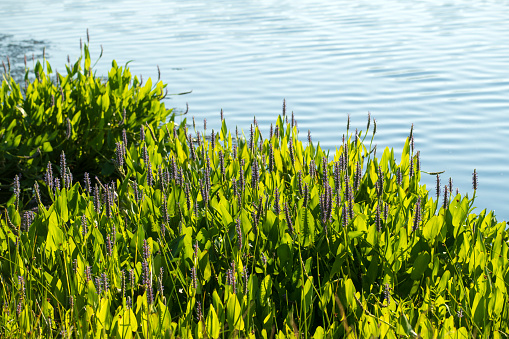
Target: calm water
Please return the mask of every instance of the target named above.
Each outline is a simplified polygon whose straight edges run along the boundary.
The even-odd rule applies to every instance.
[[[282,99],[286,98],[288,110],[295,112],[302,139],[311,129],[313,141],[319,141],[323,147],[334,151],[346,129],[346,115],[351,114],[353,128],[365,129],[368,110],[378,122],[377,142],[379,150],[389,145],[399,152],[413,122],[416,148],[421,151],[422,169],[426,171],[446,171],[442,176],[443,183],[451,176],[460,192],[472,194],[471,173],[477,167],[480,182],[476,207],[495,210],[499,220],[509,219],[509,155],[507,151],[509,126],[509,1],[340,1],[336,0],[302,1],[202,1],[198,0],[176,1],[151,0],[139,1],[1,0],[0,8],[0,55],[4,61],[7,54],[19,65],[25,53],[41,56],[43,45],[54,68],[63,70],[68,53],[73,61],[79,56],[79,38],[85,39],[89,27],[93,55],[99,56],[100,44],[104,46],[104,55],[96,67],[99,74],[106,74],[112,58],[123,64],[132,59],[131,72],[145,77],[157,77],[157,64],[171,93],[192,91],[189,95],[172,97],[166,105],[182,111],[189,101],[189,118],[195,115],[197,122],[207,118],[209,128],[219,129],[219,110],[223,108],[229,127],[237,125],[247,131],[254,115],[267,135],[270,124],[281,111]],[[424,183],[433,187],[433,178],[425,176]]]

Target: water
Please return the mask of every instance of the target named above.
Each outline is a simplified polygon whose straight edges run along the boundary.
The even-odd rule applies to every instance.
[[[376,118],[378,127],[376,139],[379,151],[388,146],[400,152],[413,122],[416,148],[421,151],[422,169],[426,171],[447,171],[441,176],[444,184],[451,176],[460,192],[472,194],[471,180],[473,169],[477,169],[480,182],[476,200],[477,212],[484,208],[494,210],[499,220],[509,219],[509,160],[506,149],[509,132],[509,69],[509,1],[349,1],[325,0],[313,1],[249,0],[229,3],[225,1],[167,1],[159,0],[135,1],[3,0],[0,4],[0,57],[10,54],[21,66],[23,51],[40,57],[43,45],[54,69],[63,70],[68,53],[73,61],[79,56],[79,41],[89,27],[93,55],[98,56],[102,44],[105,53],[96,67],[98,74],[106,74],[113,58],[121,64],[131,60],[130,67],[134,74],[157,78],[157,64],[170,93],[192,91],[189,95],[171,97],[166,105],[183,111],[189,101],[189,118],[193,115],[200,124],[206,117],[209,128],[219,129],[219,110],[223,108],[229,127],[237,126],[248,131],[254,115],[267,136],[270,124],[281,111],[282,101],[286,97],[288,111],[294,111],[303,139],[311,129],[312,139],[333,152],[346,128],[346,115],[350,114],[353,128],[365,129],[368,111]],[[423,182],[434,192],[434,178],[423,175]]]

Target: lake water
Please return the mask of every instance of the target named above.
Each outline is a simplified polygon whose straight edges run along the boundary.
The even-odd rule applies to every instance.
[[[63,71],[68,53],[73,61],[79,56],[79,39],[85,39],[88,27],[93,56],[98,57],[101,44],[105,53],[96,68],[98,74],[106,74],[114,58],[121,64],[131,60],[130,67],[134,74],[157,78],[157,64],[171,93],[193,91],[187,95],[170,97],[166,105],[183,111],[189,102],[189,119],[193,116],[201,123],[206,117],[209,128],[219,129],[219,110],[223,109],[230,129],[237,125],[247,132],[254,115],[265,133],[280,111],[285,97],[288,111],[294,111],[303,140],[310,128],[313,140],[333,152],[346,129],[346,116],[350,114],[353,128],[365,129],[368,111],[377,119],[376,141],[379,151],[388,146],[400,152],[413,122],[416,148],[421,151],[422,169],[426,171],[447,171],[441,176],[444,184],[451,176],[460,192],[472,194],[471,178],[473,169],[477,169],[479,181],[476,204],[478,212],[483,209],[495,210],[498,220],[509,220],[509,157],[507,149],[509,128],[509,1],[418,1],[258,0],[235,1],[91,0],[87,1],[53,0],[1,0],[0,8],[0,57],[11,56],[12,63],[21,67],[24,53],[41,57],[43,46],[54,69]],[[423,174],[423,182],[434,192],[434,178]]]

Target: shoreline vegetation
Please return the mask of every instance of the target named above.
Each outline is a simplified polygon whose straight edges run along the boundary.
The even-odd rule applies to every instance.
[[[472,197],[454,192],[451,180],[443,186],[438,173],[435,195],[420,183],[420,153],[415,150],[411,128],[398,163],[392,149],[375,152],[376,121],[369,116],[365,131],[353,130],[347,120],[345,135],[335,154],[326,154],[308,133],[308,142],[299,141],[296,121],[283,110],[264,139],[254,119],[247,137],[228,129],[221,110],[221,129],[215,132],[184,121],[177,125],[174,113],[162,104],[166,85],[148,80],[144,83],[114,61],[106,78],[94,74],[87,43],[83,45],[81,59],[66,66],[66,75],[53,72],[48,61],[36,62],[32,71],[25,65],[25,84],[19,84],[9,76],[8,65],[0,89],[1,124],[0,165],[2,215],[0,221],[0,337],[57,338],[85,337],[148,338],[291,338],[508,337],[509,315],[507,288],[509,280],[508,239],[505,222],[498,223],[492,212],[472,213],[478,177],[474,169]]]

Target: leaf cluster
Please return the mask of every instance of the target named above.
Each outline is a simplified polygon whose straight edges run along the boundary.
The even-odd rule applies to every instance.
[[[88,44],[84,44],[83,55],[73,64],[66,64],[66,74],[54,72],[47,60],[36,61],[32,70],[25,65],[24,86],[18,84],[10,74],[5,75],[0,88],[0,180],[1,186],[0,203],[4,206],[13,193],[8,190],[15,175],[22,175],[22,203],[28,203],[28,197],[25,193],[36,181],[41,179],[49,162],[58,166],[61,152],[65,151],[69,161],[67,165],[78,180],[82,179],[84,172],[111,179],[116,175],[110,160],[114,157],[115,142],[121,135],[123,130],[131,136],[138,132],[141,126],[151,126],[155,128],[173,117],[171,110],[166,109],[161,100],[165,95],[165,85],[161,82],[153,85],[150,79],[143,85],[137,77],[133,77],[127,67],[121,67],[114,61],[106,79],[96,76],[93,70]]]

